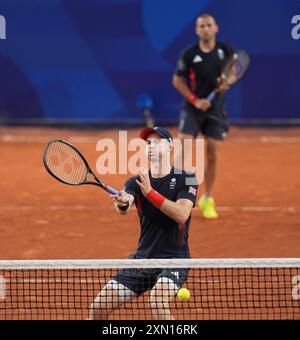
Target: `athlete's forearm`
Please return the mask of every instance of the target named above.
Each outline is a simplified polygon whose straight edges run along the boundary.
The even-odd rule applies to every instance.
[[[185,223],[189,216],[191,212],[192,206],[192,202],[191,204],[189,200],[188,203],[181,199],[176,202],[169,200],[165,197],[153,189],[151,189],[146,196],[146,197],[152,204],[158,208],[165,214],[170,218],[180,224]]]
[[[177,91],[181,94],[188,100],[194,95],[186,84],[183,77],[180,77],[176,75],[174,75],[173,78],[173,85],[177,90]]]
[[[170,201],[172,200],[165,199],[165,200],[159,209],[170,218],[180,224],[184,224],[190,216],[191,210],[189,207],[183,207],[179,204],[176,202]]]

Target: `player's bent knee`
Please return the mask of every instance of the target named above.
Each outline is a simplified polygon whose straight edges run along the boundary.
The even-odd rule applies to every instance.
[[[101,291],[94,301],[91,305],[90,308],[89,318],[91,319],[95,319],[100,320],[107,319],[108,315],[112,313],[114,309],[119,308],[124,302],[124,300],[122,294],[109,283],[101,290]]]
[[[109,314],[111,314],[111,313],[113,309],[115,304],[111,301],[107,301],[105,298],[101,298],[99,295],[90,306],[89,317],[90,320],[104,320],[108,318]]]
[[[155,319],[160,320],[174,320],[174,318],[171,313],[170,308],[170,303],[172,299],[172,298],[170,294],[162,294],[163,290],[157,289],[151,291],[149,302],[152,314]]]
[[[207,146],[207,160],[210,162],[216,162],[218,158],[219,150],[219,145],[217,143],[213,143],[213,144]]]
[[[154,297],[152,296],[149,301],[150,305],[151,311],[153,315],[156,319],[165,319],[165,315],[168,314],[169,314],[169,303],[165,301],[163,301],[163,299],[158,297]]]
[[[206,140],[207,150],[212,152],[214,151],[217,152],[220,148],[221,142],[213,139],[212,138],[209,138]]]
[[[218,158],[218,153],[215,151],[211,152],[208,152],[207,155],[207,161],[211,163],[213,163],[217,162]]]
[[[149,302],[152,309],[159,309],[164,308],[165,305],[168,304],[168,303],[164,297],[160,294],[152,292],[150,295],[150,297]]]
[[[97,303],[93,303],[90,308],[89,315],[89,320],[106,320],[111,312],[113,310],[110,310],[106,308],[101,308],[101,305]]]
[[[150,301],[151,308],[157,309],[166,308],[173,299],[175,295],[178,288],[173,281],[168,278],[160,278],[160,280],[154,287],[151,291],[150,296],[149,303]]]

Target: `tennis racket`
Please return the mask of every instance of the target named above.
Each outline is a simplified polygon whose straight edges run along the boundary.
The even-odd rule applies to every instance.
[[[249,66],[250,62],[250,58],[246,51],[242,50],[239,50],[226,62],[222,70],[221,75],[221,76],[230,86],[238,82],[238,81],[242,79]],[[215,89],[214,91],[209,94],[207,98],[208,101],[212,101],[217,93]]]
[[[69,185],[79,185],[88,184],[95,185],[100,187],[109,193],[115,195],[120,195],[119,191],[105,184],[105,183],[98,179],[89,166],[86,160],[76,147],[65,141],[60,139],[56,140],[52,140],[47,143],[43,156],[43,160],[45,167],[49,174],[62,183]],[[90,176],[93,180],[88,180]]]

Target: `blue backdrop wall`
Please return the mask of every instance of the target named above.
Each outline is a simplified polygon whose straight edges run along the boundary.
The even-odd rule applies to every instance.
[[[172,86],[171,80],[178,56],[183,48],[195,41],[194,22],[198,13],[209,12],[215,15],[220,27],[219,39],[230,43],[236,48],[243,48],[249,51],[252,61],[250,70],[244,80],[228,93],[228,110],[231,120],[256,119],[282,119],[299,118],[300,40],[292,39],[292,17],[300,13],[300,0],[125,0],[0,0],[0,14],[6,19],[6,39],[0,39],[0,120],[30,120],[34,119],[96,121],[140,120],[141,116],[136,107],[136,97],[142,93],[148,93],[153,96],[155,104],[154,117],[159,120],[177,121],[181,98]]]

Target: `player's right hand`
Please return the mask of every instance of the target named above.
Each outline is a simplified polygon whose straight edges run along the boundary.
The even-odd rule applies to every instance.
[[[205,99],[197,99],[194,104],[194,106],[198,109],[203,111],[207,111],[211,106],[211,102]]]
[[[110,196],[114,201],[117,204],[121,206],[124,205],[128,204],[129,200],[129,195],[123,190],[121,190],[119,195],[110,195]]]
[[[228,90],[229,88],[229,82],[228,84],[227,80],[224,75],[222,75],[217,79],[218,85],[218,86],[216,90],[214,91],[219,92],[224,92]]]

